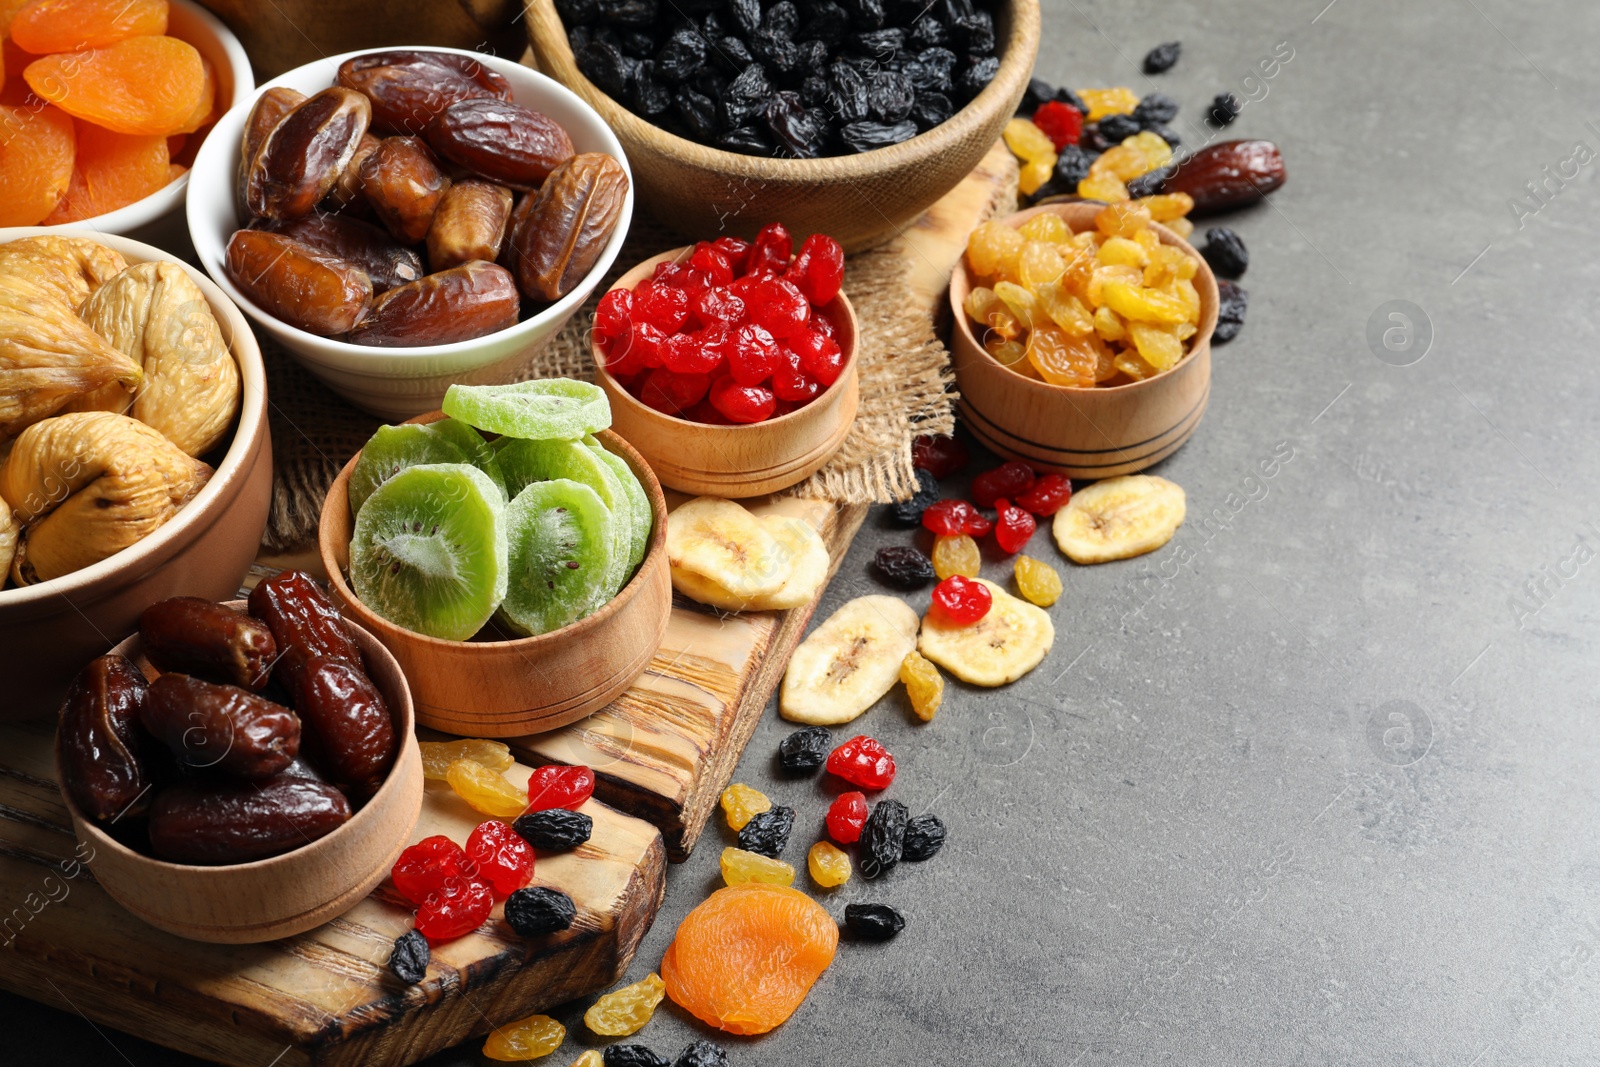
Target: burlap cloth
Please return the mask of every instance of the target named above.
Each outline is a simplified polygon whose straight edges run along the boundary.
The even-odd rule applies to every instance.
[[[907,296],[911,264],[899,241],[848,258],[844,286],[859,316],[859,410],[853,429],[832,461],[788,493],[846,503],[885,502],[909,496],[917,486],[911,462],[911,442],[918,434],[947,434],[953,430],[953,378],[947,350],[936,335],[928,307],[917,307]],[[262,546],[269,552],[292,552],[312,544],[324,495],[342,465],[361,448],[382,421],[340,399],[266,337],[260,339],[266,360],[275,471],[273,503]],[[685,243],[649,220],[636,218],[612,271],[554,341],[516,376],[518,380],[556,376],[592,379],[594,371],[586,340],[598,299],[617,276],[644,259]]]

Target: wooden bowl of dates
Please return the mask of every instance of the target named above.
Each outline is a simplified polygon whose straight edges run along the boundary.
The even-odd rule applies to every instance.
[[[181,594],[217,600],[234,596],[254,559],[267,519],[271,502],[272,464],[264,368],[261,353],[247,321],[230,299],[197,269],[180,264],[200,289],[240,370],[239,410],[224,442],[202,457],[214,470],[200,490],[169,520],[136,542],[93,564],[37,584],[0,588],[0,659],[8,668],[6,699],[0,701],[0,718],[12,721],[54,714],[70,679],[86,663],[135,630],[141,610],[153,602]],[[17,238],[40,235],[85,237],[112,249],[130,264],[174,259],[159,249],[118,236],[71,228],[19,228],[0,230],[0,245]]]
[[[642,204],[654,217],[685,234],[729,233],[748,238],[768,220],[783,219],[798,240],[812,233],[829,233],[850,253],[890,241],[969,174],[992,147],[1021,100],[1032,73],[1041,30],[1038,0],[996,0],[993,9],[999,71],[980,93],[947,120],[900,143],[855,154],[806,159],[743,154],[701,145],[648,122],[610,97],[580,71],[554,0],[526,0],[528,33],[537,66],[580,95],[615,130],[632,163]]]
[[[1052,384],[1014,372],[996,361],[983,347],[963,306],[975,283],[964,256],[955,268],[950,286],[951,346],[963,424],[987,448],[1002,456],[1074,478],[1098,479],[1138,472],[1172,455],[1194,433],[1206,409],[1210,386],[1210,342],[1218,317],[1218,289],[1214,274],[1199,253],[1165,226],[1149,224],[1164,244],[1180,247],[1199,262],[1193,281],[1201,300],[1200,321],[1185,356],[1171,369],[1136,382],[1087,388]],[[1017,227],[1041,212],[1060,215],[1074,233],[1092,229],[1103,204],[1090,201],[1039,205],[1002,220]]]
[[[634,208],[633,183],[620,142],[588,105],[559,83],[516,62],[456,49],[345,52],[301,66],[261,86],[252,100],[223,116],[196,158],[187,209],[190,235],[202,266],[260,328],[335,392],[367,411],[397,421],[438,408],[450,384],[495,384],[510,380],[550,342],[599,283],[622,248]],[[394,101],[411,101],[442,69],[452,76],[450,114],[403,111]],[[514,141],[518,175],[486,178]],[[250,167],[240,167],[247,136],[255,147]],[[341,67],[359,90],[339,82]]]
[[[667,506],[661,486],[643,457],[614,431],[606,430],[596,435],[605,448],[626,462],[648,495],[654,522],[648,551],[630,580],[611,600],[585,617],[551,632],[503,640],[491,625],[467,642],[441,639],[408,630],[375,613],[358,599],[347,578],[354,523],[349,502],[349,482],[360,453],[350,459],[330,487],[320,515],[318,546],[332,596],[345,614],[379,637],[407,675],[420,725],[458,735],[497,738],[535,734],[565,726],[610,704],[644,673],[660,646],[670,614],[672,590],[666,552]],[[426,423],[444,417],[440,411],[411,420]]]
[[[380,884],[411,837],[420,812],[424,788],[420,751],[414,735],[415,719],[407,683],[395,659],[371,633],[347,619],[344,624],[360,650],[366,673],[387,704],[397,745],[394,759],[381,785],[340,826],[290,851],[247,862],[206,865],[167,862],[128,845],[133,833],[111,833],[88,816],[67,787],[59,733],[57,753],[58,781],[78,839],[92,851],[87,863],[105,892],[136,917],[159,929],[191,940],[232,944],[260,943],[301,934],[343,914]],[[148,678],[158,674],[145,655],[143,639],[137,633],[111,650],[129,659]],[[244,612],[247,601],[233,600],[225,606]]]
[[[683,493],[741,499],[774,493],[800,483],[824,466],[842,446],[855,420],[859,404],[858,319],[844,291],[816,311],[832,321],[845,362],[844,370],[826,390],[798,409],[760,422],[740,425],[712,425],[665,413],[645,404],[605,370],[605,360],[591,336],[591,350],[597,370],[595,379],[610,399],[614,431],[638,449],[662,484]],[[611,289],[631,289],[652,275],[658,263],[684,260],[693,249],[685,246],[647,259],[619,278]]]

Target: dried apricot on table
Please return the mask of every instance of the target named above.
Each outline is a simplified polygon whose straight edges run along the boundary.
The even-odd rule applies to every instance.
[[[748,884],[718,889],[684,918],[659,967],[670,999],[708,1024],[734,1034],[765,1034],[788,1019],[836,955],[839,929],[823,907],[793,888],[762,884]]]
[[[48,217],[71,184],[76,150],[74,123],[66,113],[54,107],[16,108],[0,106],[0,226],[24,226],[36,224]]]
[[[44,224],[51,225],[82,220],[127,206],[164,188],[170,181],[167,141],[164,137],[115,133],[87,123],[77,125],[77,152],[70,186]]]
[[[31,62],[22,74],[32,91],[73,116],[121,133],[162,136],[182,131],[201,104],[206,82],[204,64],[198,51],[190,44],[169,36],[134,37],[103,48],[44,56]]]
[[[168,0],[34,0],[15,14],[9,29],[10,35],[24,51],[39,55],[105,47],[136,36],[164,35],[167,31],[169,8]]]

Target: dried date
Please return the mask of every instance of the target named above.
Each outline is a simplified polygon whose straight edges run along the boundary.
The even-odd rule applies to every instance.
[[[231,238],[226,249],[226,268],[231,279],[249,298],[286,324],[318,335],[331,336],[347,333],[368,311],[374,290],[369,276],[359,267],[282,235],[258,230],[239,230]]]
[[[426,237],[435,212],[450,182],[440,169],[433,154],[421,139],[414,137],[391,137],[383,140],[378,147],[363,160],[359,171],[362,192],[381,222],[399,242],[409,245],[418,244]]]
[[[427,128],[428,143],[442,156],[490,180],[521,189],[529,189],[543,182],[557,166],[574,156],[573,143],[563,127],[545,115],[510,102],[491,99],[469,99],[449,105]]]
[[[370,214],[370,207],[362,196],[360,168],[368,156],[380,146],[382,140],[369,132],[364,134],[350,160],[339,176],[323,205],[325,209],[348,212],[365,216]]]
[[[307,754],[332,782],[362,792],[375,791],[394,761],[396,740],[392,718],[382,694],[361,669],[341,660],[305,657],[295,648],[284,653],[284,673],[294,705],[303,719]]]
[[[513,194],[502,185],[467,178],[452,185],[437,208],[426,239],[429,264],[433,271],[444,271],[475,260],[493,262],[499,257],[513,206]]]
[[[375,301],[368,316],[352,330],[348,338],[351,343],[384,347],[442,345],[485,335],[516,325],[521,301],[513,276],[505,269],[491,262],[475,261],[428,275],[415,282],[388,291]]]
[[[421,257],[414,251],[399,244],[385,231],[367,223],[338,215],[320,213],[293,220],[266,223],[265,229],[288,237],[302,244],[336,257],[365,271],[371,281],[374,293],[380,293],[419,280],[425,273]]]
[[[182,764],[191,768],[213,770],[249,779],[267,779],[284,770],[298,754],[301,740],[301,721],[293,711],[239,687],[207,682],[189,675],[168,672],[151,684],[141,709],[140,722],[149,733],[169,748]]]
[[[89,663],[74,678],[61,711],[56,740],[57,754],[66,788],[79,808],[91,819],[104,822],[139,813],[147,806],[151,779],[140,757],[137,723],[148,689],[144,676],[130,660],[120,655],[105,655]]]
[[[360,93],[334,86],[316,94],[295,107],[272,128],[250,162],[245,187],[245,202],[252,215],[280,219],[307,215],[330,192],[349,163],[370,121],[370,104]]]
[[[530,300],[555,301],[570,292],[593,268],[611,237],[622,212],[628,188],[628,175],[618,161],[603,153],[581,153],[556,168],[536,193],[527,194],[533,200],[514,232],[511,243],[519,289]]]
[[[1237,140],[1212,145],[1200,150],[1183,161],[1166,181],[1164,191],[1168,193],[1185,192],[1194,199],[1193,215],[1216,213],[1254,202],[1282,186],[1286,179],[1286,170],[1280,151],[1272,142],[1261,140]]]
[[[316,840],[338,828],[351,817],[351,805],[336,788],[309,780],[281,775],[263,782],[199,782],[174,784],[159,793],[151,806],[147,828],[152,851],[157,857],[176,863],[211,865],[247,862],[281,854]]]
[[[340,65],[336,83],[362,93],[371,101],[374,126],[381,132],[420,135],[440,112],[457,101],[476,98],[511,100],[511,88],[505,78],[473,57],[441,52],[398,50],[357,56]]]
[[[239,169],[239,189],[243,190],[250,168],[260,147],[271,131],[284,117],[307,99],[304,93],[285,87],[274,87],[264,91],[258,99],[247,118],[242,136]]]
[[[160,671],[192,674],[258,691],[265,686],[277,652],[270,629],[258,620],[210,600],[194,597],[175,597],[153,604],[141,614],[139,626],[145,654]]]
[[[338,610],[317,582],[303,571],[292,570],[281,572],[261,581],[250,593],[247,604],[250,614],[268,624],[280,650],[295,648],[308,657],[337,659],[359,668],[363,665],[362,654]]]

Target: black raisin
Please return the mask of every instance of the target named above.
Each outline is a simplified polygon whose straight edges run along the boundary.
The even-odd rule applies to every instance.
[[[1042,78],[1032,78],[1018,106],[1016,114],[1029,116],[1046,102],[1056,99],[1057,89]]]
[[[916,135],[918,131],[915,122],[907,120],[891,125],[887,125],[867,121],[848,123],[840,129],[839,136],[855,152],[865,152],[898,144]]]
[[[761,8],[759,0],[727,0],[727,6],[735,27],[739,33],[747,37],[754,34],[761,26]]]
[[[1068,145],[1063,148],[1058,155],[1054,171],[1054,180],[1070,186],[1070,191],[1075,192],[1078,184],[1088,177],[1093,157],[1078,145]]]
[[[664,113],[673,105],[673,94],[659,81],[652,77],[650,71],[653,67],[653,61],[646,61],[638,74],[631,83],[628,101],[632,110],[645,117],[652,119]]]
[[[413,928],[395,940],[388,962],[388,969],[398,980],[409,985],[423,981],[430,957],[430,950],[426,937]]]
[[[736,73],[743,71],[755,62],[754,56],[743,39],[733,36],[725,36],[716,40],[711,57],[719,63],[726,70]]]
[[[885,799],[876,803],[863,828],[859,841],[858,865],[864,878],[874,879],[888,872],[900,861],[909,814],[907,807],[897,800]]]
[[[726,1052],[719,1046],[707,1040],[698,1040],[691,1045],[685,1048],[673,1062],[672,1067],[728,1067],[728,1058]]]
[[[599,10],[598,0],[555,0],[555,6],[565,25],[570,26],[590,23],[597,18]]]
[[[1146,128],[1167,143],[1169,147],[1176,148],[1182,144],[1182,137],[1171,127],[1167,125],[1156,124]]]
[[[1234,282],[1226,279],[1218,279],[1219,305],[1218,322],[1211,341],[1216,344],[1227,343],[1237,336],[1244,323],[1248,304],[1248,292]]]
[[[776,75],[788,75],[799,69],[801,58],[799,49],[793,39],[762,30],[750,37],[750,48],[756,59],[763,63]]]
[[[831,92],[828,107],[840,123],[846,124],[865,120],[868,113],[867,86],[865,79],[858,70],[848,64],[836,62],[830,66],[828,76]]]
[[[748,125],[751,121],[759,118],[773,90],[764,67],[758,63],[750,63],[729,85],[719,100],[719,118],[725,130],[729,130]]]
[[[778,858],[787,843],[794,824],[794,810],[788,806],[777,805],[752,817],[738,833],[738,848],[773,858]]]
[[[1237,278],[1247,271],[1249,263],[1249,253],[1242,239],[1231,229],[1224,227],[1216,227],[1206,230],[1206,244],[1200,251],[1215,273],[1227,278]]]
[[[693,78],[690,85],[695,91],[715,101],[720,99],[730,83],[730,79],[721,72],[708,66]]]
[[[1071,89],[1064,86],[1058,88],[1053,99],[1071,106],[1080,111],[1083,115],[1087,116],[1090,109],[1077,93]]]
[[[889,126],[902,122],[907,118],[915,101],[915,90],[910,80],[903,73],[883,71],[867,81],[867,100],[870,118]]]
[[[1143,128],[1148,129],[1155,125],[1170,122],[1179,112],[1179,103],[1169,96],[1155,91],[1143,97],[1133,111],[1133,116]]]
[[[784,738],[779,744],[779,762],[784,771],[794,774],[809,773],[823,766],[834,746],[831,732],[823,726],[809,726],[793,732]]]
[[[541,886],[536,886],[515,890],[504,901],[504,918],[518,936],[529,938],[542,936],[568,929],[576,918],[576,907],[570,897],[557,890]]]
[[[1140,124],[1132,115],[1122,114],[1105,115],[1098,123],[1099,133],[1109,142],[1116,144],[1140,132]]]
[[[933,47],[917,53],[913,62],[906,65],[904,72],[916,89],[932,91],[947,94],[953,90],[953,74],[957,61],[957,55],[946,48]]]
[[[877,577],[886,585],[902,591],[913,591],[923,588],[936,579],[936,571],[930,558],[916,549],[908,546],[886,546],[876,551],[872,563],[872,568]]]
[[[1224,92],[1217,94],[1207,114],[1213,123],[1218,127],[1230,125],[1243,109],[1243,105],[1232,92]]]
[[[704,141],[710,141],[716,135],[716,106],[711,98],[687,86],[681,86],[674,97],[676,112],[694,138]]]
[[[883,0],[846,0],[846,9],[853,15],[854,20],[866,28],[879,28],[884,24],[886,17]]]
[[[656,56],[656,73],[663,79],[673,82],[681,82],[699,72],[705,66],[708,50],[708,40],[694,27],[685,25],[674,31]]]
[[[656,49],[656,45],[654,39],[651,35],[638,30],[634,30],[621,33],[619,46],[625,54],[642,59],[653,55]]]
[[[1157,45],[1148,52],[1144,58],[1143,65],[1144,72],[1151,75],[1165,72],[1173,67],[1180,57],[1182,45],[1178,40]]]
[[[1175,168],[1168,166],[1148,172],[1133,179],[1127,185],[1129,198],[1136,199],[1160,194],[1164,188],[1166,180],[1171,176]]]
[[[635,1044],[610,1045],[603,1050],[602,1055],[604,1067],[672,1067],[669,1061],[646,1046]]]
[[[572,849],[588,841],[592,833],[593,821],[589,815],[561,808],[552,808],[520,815],[512,824],[515,832],[538,850],[555,851]]]
[[[911,112],[911,118],[920,130],[925,131],[946,121],[953,116],[955,109],[953,103],[946,94],[935,92],[919,92]]]
[[[826,114],[820,111],[805,108],[798,93],[784,91],[775,94],[769,103],[765,115],[767,125],[777,139],[779,145],[797,158],[816,158],[823,154],[827,135]]]
[[[816,76],[816,72],[825,71],[829,55],[828,46],[821,41],[812,39],[800,42],[798,46],[798,75],[807,80]]]
[[[905,923],[902,913],[887,904],[848,904],[845,909],[846,927],[859,939],[869,941],[887,941],[894,937],[904,928]]]
[[[940,491],[937,479],[928,471],[918,468],[915,472],[918,484],[918,488],[914,495],[908,499],[891,505],[891,514],[895,521],[906,526],[916,526],[920,524],[923,511],[940,498]]]
[[[799,14],[796,5],[789,0],[780,0],[765,11],[761,21],[761,29],[769,33],[792,40],[796,37],[799,25]]]
[[[969,56],[969,64],[959,77],[957,86],[968,99],[976,96],[993,81],[999,69],[999,60],[993,56]]]
[[[830,45],[837,45],[849,30],[850,16],[841,6],[832,2],[824,2],[810,6],[811,18],[806,24],[802,36],[820,40]]]
[[[948,30],[943,22],[929,14],[916,20],[910,29],[909,44],[913,47],[925,47],[945,44],[949,39]]]
[[[1093,155],[1097,155],[1107,150],[1116,142],[1112,142],[1101,133],[1097,123],[1092,123],[1084,127],[1079,142],[1079,146]]]
[[[757,155],[769,155],[773,147],[760,129],[753,125],[748,125],[721,132],[716,139],[718,146],[734,151]]]
[[[614,26],[648,26],[656,20],[658,5],[656,0],[598,0],[598,19]]]
[[[906,45],[905,30],[894,27],[881,29],[864,31],[853,35],[851,43],[857,51],[866,56],[882,61],[889,60],[903,50]]]
[[[810,75],[803,80],[800,89],[800,95],[802,102],[808,107],[822,107],[827,103],[830,91],[825,77],[818,75]]]
[[[995,50],[996,40],[992,16],[986,11],[977,11],[972,14],[953,20],[950,27],[953,40],[965,50],[974,54],[989,54]]]
[[[905,861],[919,862],[930,858],[942,848],[946,837],[946,828],[938,817],[929,812],[912,818],[908,822],[904,833],[902,857]]]
[[[626,93],[630,72],[630,60],[614,45],[596,39],[586,46],[575,58],[580,71],[604,93],[621,100]]]

